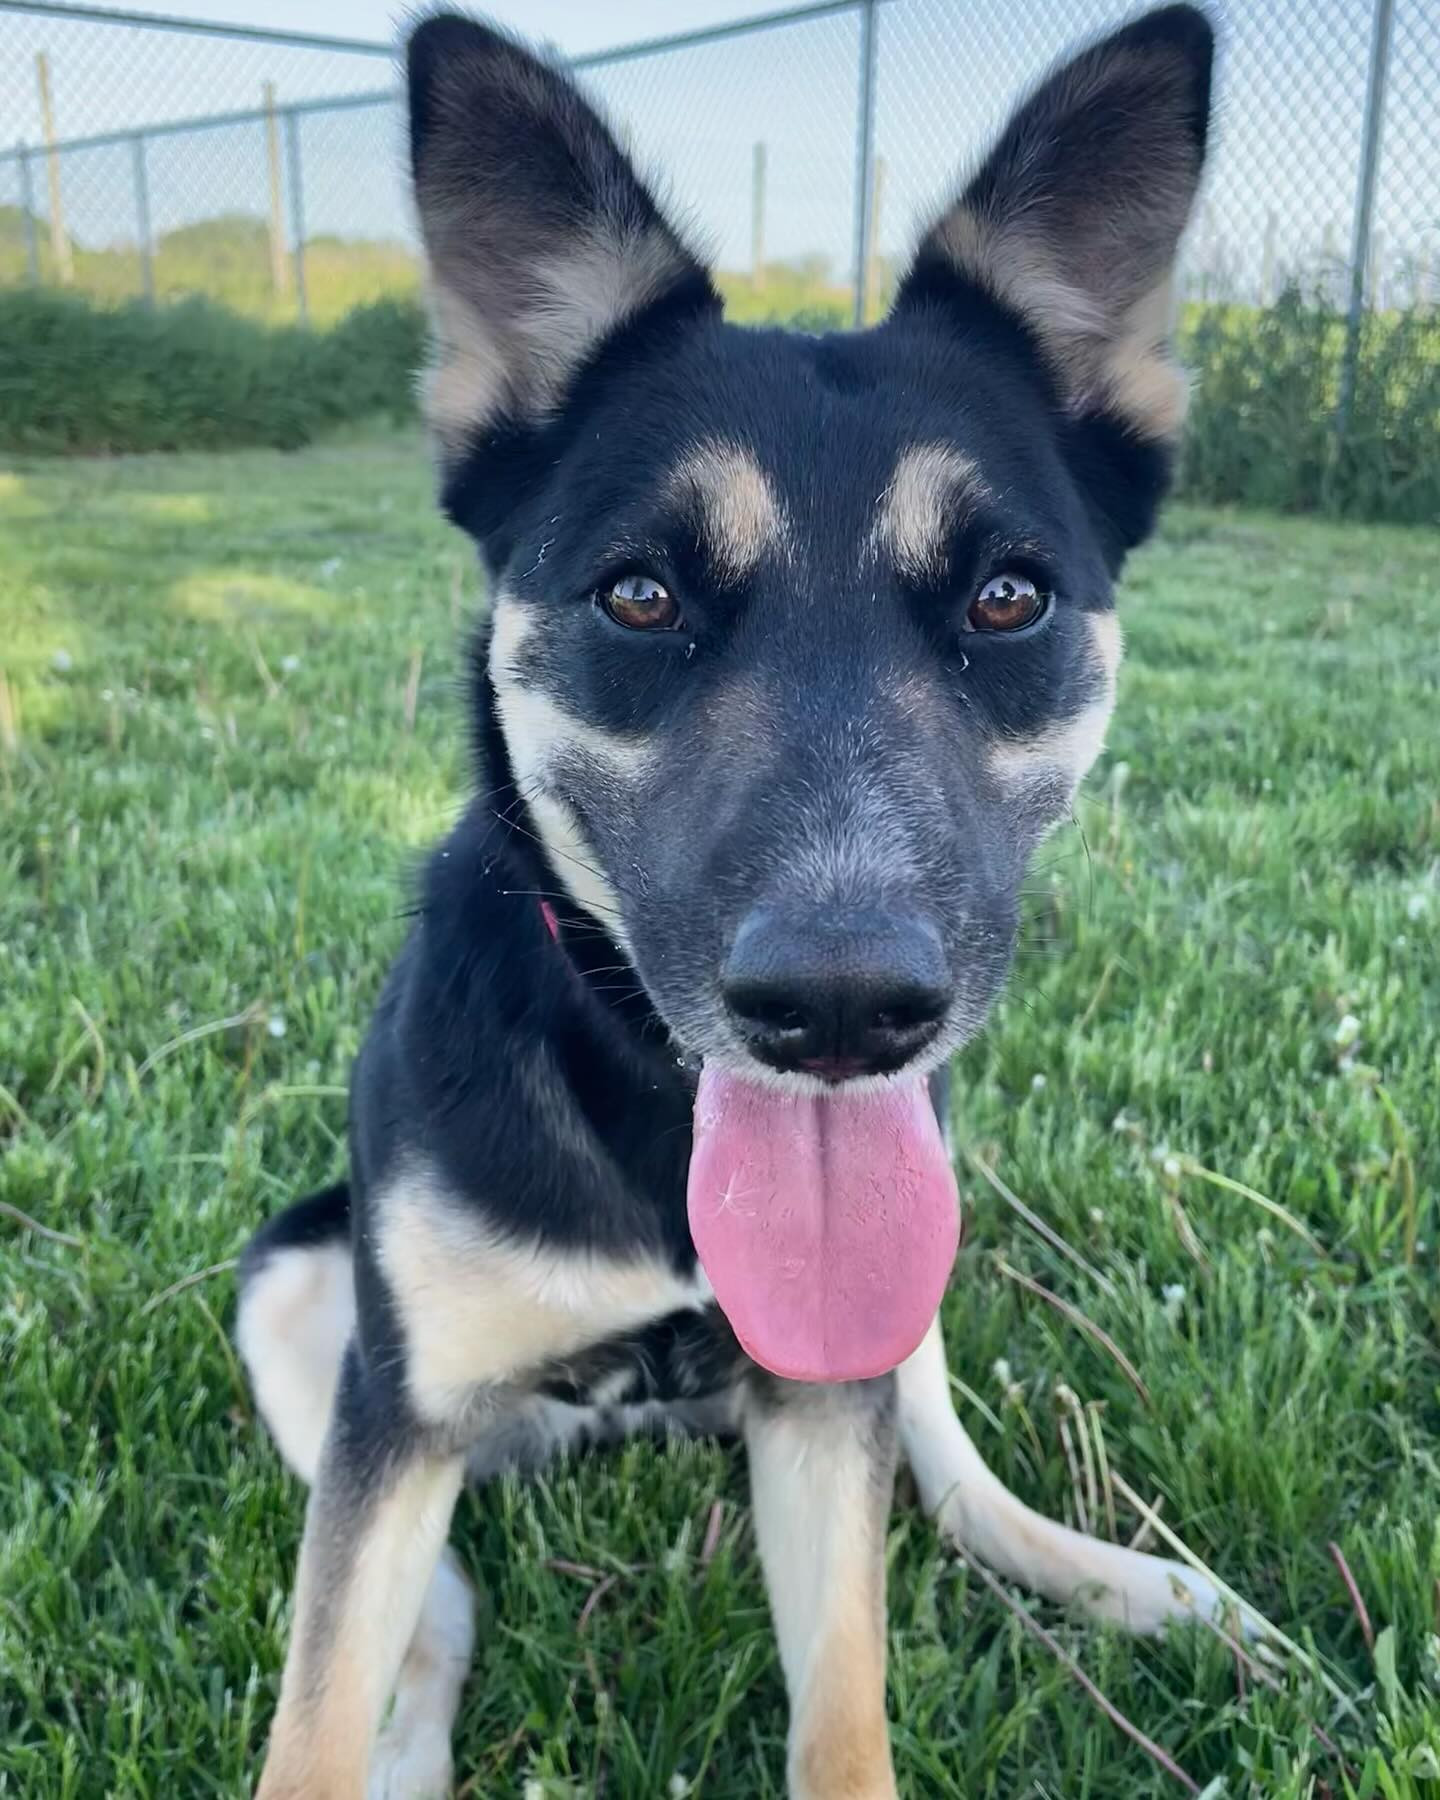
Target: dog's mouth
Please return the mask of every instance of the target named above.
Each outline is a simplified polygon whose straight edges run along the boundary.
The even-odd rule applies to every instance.
[[[758,1084],[709,1064],[701,1072],[695,1106],[687,1205],[692,1238],[717,1299],[748,1356],[778,1376],[813,1382],[837,1382],[883,1375],[917,1348],[938,1307],[959,1243],[959,1209],[955,1179],[923,1077],[865,1092],[796,1093]]]

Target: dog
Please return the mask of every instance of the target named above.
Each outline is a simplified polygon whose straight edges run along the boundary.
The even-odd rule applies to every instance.
[[[472,659],[475,798],[425,866],[420,904],[353,1072],[348,1179],[267,1223],[243,1256],[237,1334],[261,1412],[285,1460],[311,1484],[287,1663],[259,1792],[263,1800],[412,1800],[449,1791],[452,1730],[474,1633],[471,1588],[445,1539],[461,1484],[643,1430],[736,1433],[748,1452],[754,1522],[790,1703],[788,1791],[797,1800],[881,1800],[896,1793],[886,1725],[883,1543],[899,1457],[942,1534],[1007,1578],[1143,1633],[1220,1605],[1212,1585],[1186,1568],[1082,1535],[1033,1513],[986,1468],[952,1409],[937,1311],[957,1247],[957,1193],[943,1134],[945,1063],[980,1027],[1008,971],[1027,861],[1102,748],[1122,649],[1112,594],[1127,553],[1153,529],[1187,399],[1167,338],[1173,265],[1205,161],[1214,39],[1203,14],[1180,4],[1149,13],[1081,52],[1024,99],[973,176],[922,237],[884,322],[818,337],[725,324],[712,278],[564,70],[466,17],[427,17],[407,42],[410,150],[434,331],[424,395],[445,512],[477,545],[493,598]]]

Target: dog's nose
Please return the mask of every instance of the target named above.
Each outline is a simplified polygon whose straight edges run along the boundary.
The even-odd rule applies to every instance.
[[[723,998],[751,1052],[774,1068],[805,1071],[833,1080],[898,1070],[933,1039],[952,999],[952,985],[939,934],[923,917],[875,911],[829,919],[808,911],[761,908],[743,921],[722,974]]]

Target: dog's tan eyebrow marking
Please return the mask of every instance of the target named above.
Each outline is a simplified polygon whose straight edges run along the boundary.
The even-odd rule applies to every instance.
[[[947,536],[962,509],[988,498],[989,490],[973,460],[947,444],[933,443],[909,447],[898,459],[889,485],[881,495],[872,534],[873,549],[888,556],[902,575],[917,582],[940,577]]]
[[[751,451],[734,443],[713,439],[694,448],[673,470],[666,487],[671,499],[694,508],[701,539],[722,576],[738,580],[751,573],[767,553],[783,551],[787,544],[787,527],[784,510],[767,475]]]

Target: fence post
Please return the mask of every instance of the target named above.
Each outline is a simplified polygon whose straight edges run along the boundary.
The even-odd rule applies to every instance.
[[[1335,425],[1335,453],[1343,446],[1352,407],[1364,308],[1374,201],[1378,178],[1390,48],[1393,35],[1394,0],[1375,0],[1369,56],[1368,82],[1362,133],[1361,161],[1357,188],[1350,265],[1350,292]]]
[[[40,280],[38,233],[32,172],[28,147],[22,142],[17,145],[21,187],[21,205],[26,248],[28,275],[31,285],[38,285]]]
[[[153,304],[155,299],[155,283],[153,245],[146,160],[146,146],[144,134],[137,131],[132,138],[132,159],[137,229],[143,293],[146,300]]]
[[[873,218],[873,178],[876,44],[878,21],[878,0],[862,0],[861,23],[857,141],[856,197],[854,241],[854,294],[853,321],[856,328],[864,325]]]
[[[49,62],[46,52],[37,52],[36,67],[44,136],[47,148],[47,168],[50,211],[50,237],[58,281],[68,285],[73,279],[73,257],[65,227],[59,153],[55,132]]]
[[[262,86],[269,197],[269,244],[272,292],[279,296],[288,290],[289,271],[285,248],[282,184],[279,133],[274,83],[266,81]]]
[[[308,323],[308,303],[305,264],[305,218],[300,118],[293,109],[286,113],[286,141],[294,247],[293,253],[298,315],[302,324]]]
[[[763,287],[765,279],[765,264],[764,251],[767,148],[763,141],[756,141],[752,151],[752,204],[751,259],[752,285],[757,292]]]

